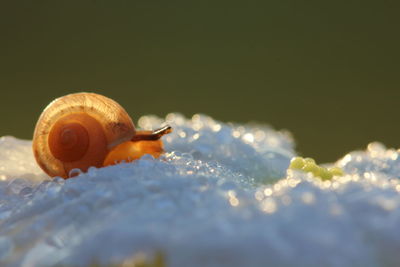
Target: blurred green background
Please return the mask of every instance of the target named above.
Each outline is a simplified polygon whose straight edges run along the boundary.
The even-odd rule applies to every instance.
[[[301,1],[297,0],[229,1],[186,1],[118,0],[112,1],[98,0],[62,1],[46,0],[28,1],[0,1],[0,109],[1,135],[10,135],[30,139],[37,119],[42,109],[55,97],[78,91],[94,91],[109,96],[123,105],[136,121],[141,115],[154,114],[161,116],[177,111],[189,116],[201,112],[223,121],[267,123],[278,129],[284,128],[292,131],[297,143],[297,149],[302,155],[314,157],[320,162],[332,161],[355,149],[365,148],[368,142],[378,140],[392,147],[400,147],[399,105],[400,89],[400,68],[399,1]]]

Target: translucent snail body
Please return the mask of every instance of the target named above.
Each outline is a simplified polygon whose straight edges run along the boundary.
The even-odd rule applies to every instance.
[[[147,153],[159,158],[163,151],[161,136],[171,131],[170,126],[154,131],[136,131],[133,122],[123,107],[111,99],[104,96],[92,93],[76,93],[57,98],[47,106],[41,115],[36,125],[33,138],[33,150],[37,163],[48,175],[68,178],[71,170],[76,168],[86,171],[90,166],[99,167],[111,165],[123,160],[128,161],[135,160]]]

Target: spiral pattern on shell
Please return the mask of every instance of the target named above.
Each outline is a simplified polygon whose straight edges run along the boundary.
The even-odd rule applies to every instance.
[[[114,147],[126,141],[131,140],[135,133],[135,127],[130,117],[124,109],[118,103],[111,99],[104,96],[93,93],[74,93],[56,99],[47,106],[41,115],[36,125],[33,138],[33,151],[36,159],[39,165],[45,172],[51,176],[59,176],[67,178],[71,169],[78,168],[85,172],[90,166],[101,167],[108,152]]]

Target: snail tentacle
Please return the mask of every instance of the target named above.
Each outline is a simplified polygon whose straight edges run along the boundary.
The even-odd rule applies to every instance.
[[[172,127],[168,125],[165,126],[160,128],[153,131],[137,131],[135,135],[131,140],[132,141],[143,141],[147,140],[152,141],[158,140],[163,136],[172,132]]]

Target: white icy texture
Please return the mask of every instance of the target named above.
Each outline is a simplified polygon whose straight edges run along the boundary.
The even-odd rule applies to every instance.
[[[34,163],[29,142],[7,137],[0,138],[0,266],[50,266],[60,264],[83,267],[94,260],[101,263],[120,262],[138,253],[163,252],[169,266],[186,267],[231,266],[400,266],[400,216],[399,151],[389,150],[377,143],[370,144],[366,151],[350,153],[335,164],[348,172],[346,176],[323,182],[301,172],[286,171],[290,158],[295,155],[290,135],[266,127],[223,124],[203,115],[195,115],[190,121],[178,114],[169,114],[166,119],[176,130],[164,139],[167,153],[162,159],[155,160],[149,156],[137,161],[99,169],[93,168],[75,178],[64,180],[60,178],[48,179]],[[149,116],[140,118],[139,126],[143,128],[156,128],[163,123],[164,119]]]

